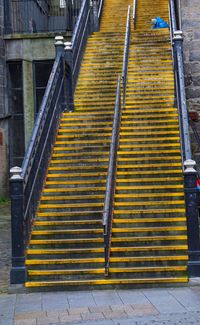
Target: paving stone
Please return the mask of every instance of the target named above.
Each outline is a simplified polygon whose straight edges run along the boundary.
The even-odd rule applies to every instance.
[[[47,312],[46,310],[46,315],[49,317],[58,317],[62,314],[66,315],[70,315],[69,314],[67,310],[52,310],[50,311],[49,309]]]
[[[82,307],[78,308],[72,308],[68,309],[68,312],[71,316],[71,314],[75,314],[88,313],[89,311],[88,307]]]
[[[122,304],[122,302],[120,298],[115,290],[110,290],[106,291],[94,291],[93,294],[94,299],[97,306],[100,306]]]
[[[14,321],[13,323],[13,319],[0,319],[0,325],[13,325]]]
[[[169,291],[171,295],[177,299],[177,301],[183,305],[186,310],[191,311],[196,311],[200,310],[200,292],[199,288],[197,292],[195,292],[195,290],[188,288],[178,288],[176,289],[172,289]]]
[[[122,311],[126,312],[130,312],[134,310],[133,309],[132,306],[128,304],[129,305],[112,305],[111,307],[112,311],[120,311],[124,312]]]
[[[149,302],[148,300],[143,293],[142,290],[117,290],[117,293],[124,304],[131,304],[138,303],[138,300],[142,305],[142,303],[144,304]]]
[[[63,310],[69,308],[69,305],[67,295],[66,293],[58,292],[52,293],[43,293],[42,296],[42,310],[50,310],[54,309],[59,310]]]
[[[90,291],[85,291],[87,292],[78,292],[77,295],[74,293],[69,293],[67,294],[69,305],[70,308],[87,307],[94,306],[96,305],[92,294]]]
[[[37,323],[36,324],[36,319],[28,319],[24,320],[16,320],[14,321],[14,325],[36,325]]]
[[[89,311],[92,313],[104,312],[108,312],[112,310],[111,309],[110,306],[91,306],[90,308],[89,306]]]
[[[151,290],[147,290],[143,291],[145,295],[149,300],[150,303],[161,313],[166,313],[175,312],[173,313],[180,312],[184,312],[185,310],[186,309],[166,290],[162,290],[156,289],[158,290],[152,289],[154,290],[149,289]]]
[[[51,324],[57,322],[59,322],[59,317],[55,315],[53,317],[53,314],[50,318],[50,316],[38,317],[37,320],[37,325],[44,325]]]
[[[127,318],[127,314],[123,311],[119,311],[115,310],[117,311],[105,312],[103,313],[105,317],[105,318],[110,319],[123,318]]]
[[[45,317],[46,316],[46,312],[32,312],[30,313],[21,313],[15,314],[14,318],[15,320],[28,319],[33,319],[41,317]]]
[[[72,323],[80,322],[82,320],[81,316],[76,314],[75,316],[75,314],[69,315],[65,314],[67,315],[60,315],[59,319],[61,323],[65,323],[66,322],[67,324]]]
[[[96,321],[97,320],[104,319],[104,315],[101,313],[83,313],[85,314],[81,314],[82,319],[85,320],[92,320]]]

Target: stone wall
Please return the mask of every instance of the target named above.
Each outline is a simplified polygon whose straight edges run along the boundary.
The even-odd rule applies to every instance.
[[[7,109],[5,105],[5,48],[3,35],[4,33],[4,15],[3,0],[0,0],[0,197],[4,197],[7,196],[8,188],[8,154],[7,150],[8,146],[8,118]]]
[[[200,114],[200,0],[181,0],[181,13],[182,27],[184,38],[184,53],[185,69],[186,91],[188,103],[188,107],[190,111],[198,111]]]

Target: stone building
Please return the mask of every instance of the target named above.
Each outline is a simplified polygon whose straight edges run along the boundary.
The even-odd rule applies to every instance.
[[[21,164],[24,154],[44,92],[51,69],[55,53],[54,44],[54,40],[55,34],[62,33],[67,41],[70,37],[74,21],[70,21],[70,13],[71,7],[65,6],[71,2],[63,0],[39,1],[25,1],[33,7],[24,7],[22,12],[16,0],[0,0],[0,197],[6,196],[8,189],[8,171],[10,166],[19,165]],[[199,0],[177,0],[177,8],[179,8],[180,24],[184,34],[184,48],[186,87],[187,92],[188,106],[190,110],[200,111],[200,4]],[[78,12],[80,1],[78,1],[75,10]]]

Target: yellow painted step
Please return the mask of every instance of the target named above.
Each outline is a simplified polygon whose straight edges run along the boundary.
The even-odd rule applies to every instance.
[[[133,278],[133,279],[129,278],[127,279],[121,278],[123,279],[104,279],[86,280],[82,280],[76,281],[78,280],[69,281],[71,280],[65,281],[55,281],[27,282],[25,283],[25,287],[45,287],[62,286],[66,286],[93,285],[102,285],[133,284],[150,284],[167,283],[165,284],[172,283],[187,283],[189,278],[185,277],[166,277],[162,278],[160,277],[158,278],[141,278],[137,279]]]
[[[29,249],[25,252],[29,255],[40,255],[44,254],[46,255],[51,254],[49,255],[58,254],[71,254],[92,253],[102,253],[104,252],[104,248],[102,247],[98,247],[100,248],[87,248],[69,249]]]
[[[122,237],[112,237],[112,243],[133,242],[158,242],[169,241],[169,242],[173,241],[177,241],[181,240],[183,241],[187,241],[187,236],[185,235],[173,235],[175,236],[170,235],[166,235],[164,236],[140,236],[128,237],[130,236]]]
[[[167,209],[152,209],[132,210],[114,210],[114,215],[121,214],[139,214],[155,214],[174,213],[184,213],[185,215],[185,208],[173,208],[169,209],[171,208]]]
[[[57,270],[28,270],[28,275],[31,276],[40,276],[47,275],[47,276],[56,275],[54,276],[61,275],[78,274],[102,274],[106,271],[105,270],[104,268],[98,268],[96,269],[69,269],[61,270],[63,269]]]
[[[170,255],[172,256],[139,256],[131,257],[133,256],[125,257],[110,257],[110,263],[119,262],[150,262],[167,261],[188,261],[188,256],[186,255],[174,255],[176,256]]]
[[[145,251],[149,252],[154,251],[170,251],[187,250],[188,248],[188,246],[186,245],[168,245],[166,246],[139,246],[131,247],[127,246],[121,247],[111,247],[111,253],[120,252],[141,252]]]
[[[96,258],[87,258],[67,259],[34,259],[36,260],[27,259],[25,263],[27,265],[40,265],[63,264],[76,264],[93,263],[102,263],[105,261],[104,258],[99,258],[100,257]]]
[[[114,217],[113,220],[113,225],[118,224],[125,223],[123,224],[136,223],[134,224],[143,223],[159,223],[172,222],[176,223],[177,222],[184,222],[186,221],[186,217],[159,217],[139,218],[124,219],[122,218],[118,219]]]
[[[34,224],[36,226],[60,226],[77,225],[83,225],[87,224],[98,225],[98,224],[102,225],[102,220],[79,220],[75,219],[77,220],[59,221],[35,221]]]
[[[44,235],[48,235],[65,234],[83,234],[92,233],[96,234],[104,232],[103,231],[103,229],[99,229],[93,228],[95,229],[90,228],[92,229],[71,229],[53,230],[33,230],[32,233],[33,236]]]
[[[150,272],[172,272],[187,271],[187,266],[184,266],[177,265],[173,266],[157,266],[139,267],[129,267],[123,268],[117,267],[119,268],[110,267],[109,270],[110,273],[140,273],[145,272],[143,273]]]
[[[102,237],[98,238],[84,238],[78,239],[80,238],[66,239],[53,239],[49,240],[45,239],[36,239],[38,240],[32,239],[30,241],[30,245],[34,244],[35,245],[45,245],[64,244],[70,244],[75,243],[79,244],[88,243],[103,243],[104,240],[102,235]]]
[[[172,226],[166,227],[161,226],[157,227],[144,227],[138,228],[140,227],[132,228],[112,228],[112,233],[131,233],[148,232],[162,232],[179,231],[185,231],[187,230],[186,226]]]
[[[85,200],[92,199],[103,199],[105,195],[79,195],[71,196],[73,195],[67,196],[69,197],[58,195],[60,196],[42,196],[40,200],[41,201],[47,201],[62,200],[64,201],[68,199],[71,200],[78,200],[87,199]],[[77,189],[76,189],[77,191],[79,190]]]

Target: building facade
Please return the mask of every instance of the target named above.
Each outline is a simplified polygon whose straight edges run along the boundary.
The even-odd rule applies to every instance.
[[[73,1],[73,7],[71,2],[63,0],[39,1],[32,0],[28,1],[8,0],[0,0],[0,111],[0,197],[6,196],[8,192],[8,171],[10,167],[21,165],[23,158],[42,99],[51,69],[55,55],[54,42],[54,38],[58,33],[63,35],[66,41],[70,39],[72,30],[76,20],[80,7],[81,1]],[[188,106],[190,110],[199,111],[200,107],[200,7],[199,0],[183,0],[177,2],[177,7],[179,8],[180,24],[184,34],[184,43],[185,75]]]

